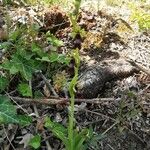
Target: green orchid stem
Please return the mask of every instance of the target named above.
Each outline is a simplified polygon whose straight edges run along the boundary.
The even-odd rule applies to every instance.
[[[69,128],[68,133],[69,131],[68,135],[70,142],[70,150],[73,150],[74,148],[74,138],[73,134],[74,124],[74,96],[70,99],[71,101],[71,105],[69,106],[71,106],[70,110],[69,119]]]
[[[69,88],[69,92],[71,97],[70,100],[71,104],[70,105],[69,115],[69,119],[68,134],[68,138],[70,142],[69,150],[74,150],[74,108],[75,92],[75,86],[77,82],[78,78],[78,72],[80,63],[80,59],[78,51],[78,49],[75,49],[73,53],[73,56],[75,60],[75,74],[70,84]]]

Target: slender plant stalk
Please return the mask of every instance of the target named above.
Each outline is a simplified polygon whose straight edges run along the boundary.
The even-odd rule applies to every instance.
[[[77,82],[78,78],[78,72],[80,63],[80,59],[78,51],[78,49],[75,49],[73,53],[73,56],[75,60],[75,74],[69,86],[69,92],[71,97],[70,99],[71,105],[70,103],[69,117],[68,134],[68,138],[70,142],[69,145],[70,143],[69,147],[69,150],[74,150],[74,111],[75,95],[75,86]],[[79,9],[81,4],[81,0],[75,0],[74,3],[75,9],[73,13],[73,14],[70,15],[71,20],[73,24],[73,29],[75,32],[77,25],[77,18],[79,13]]]
[[[71,97],[70,99],[71,105],[70,103],[69,118],[68,135],[68,138],[70,142],[70,149],[68,150],[74,150],[74,110],[75,94],[75,86],[77,82],[78,78],[78,72],[80,63],[80,59],[78,51],[78,49],[76,49],[73,54],[73,56],[75,60],[75,74],[70,84],[69,88],[69,92]]]
[[[73,150],[74,148],[73,149],[74,145],[73,147],[74,143],[73,131],[74,127],[74,96],[70,99],[71,101],[71,105],[69,106],[71,106],[70,110],[69,119],[69,125],[68,136],[70,143],[70,150]]]

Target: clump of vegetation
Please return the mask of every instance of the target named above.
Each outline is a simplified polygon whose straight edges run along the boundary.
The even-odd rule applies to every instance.
[[[89,147],[87,146],[93,147],[91,146],[96,146],[96,142],[100,139],[102,138],[102,137],[98,135],[95,136],[92,130],[93,129],[86,129],[86,128],[79,131],[75,128],[75,120],[74,113],[75,105],[74,107],[75,99],[75,86],[77,82],[78,78],[78,72],[80,63],[80,59],[79,54],[77,49],[75,49],[72,54],[73,54],[73,58],[75,59],[75,74],[73,78],[70,83],[69,88],[69,92],[71,97],[70,99],[69,114],[68,113],[69,118],[68,127],[66,128],[62,125],[58,123],[52,121],[48,118],[45,119],[45,127],[46,127],[52,131],[54,135],[62,141],[65,146],[65,149],[68,150],[85,150]]]
[[[82,37],[86,36],[85,35],[85,31],[86,30],[82,29],[81,28],[78,24],[77,22],[79,14],[80,4],[81,6],[81,0],[75,0],[74,3],[74,5],[75,7],[73,12],[69,14],[70,19],[72,26],[72,36],[73,38],[78,34]]]
[[[138,24],[140,30],[149,30],[150,28],[150,14],[144,11],[145,10],[138,9],[134,7],[131,7],[132,12],[131,19],[132,21],[136,21]]]
[[[45,71],[51,69],[49,63],[53,64],[53,66],[58,66],[59,64],[63,64],[67,65],[69,62],[69,57],[65,55],[57,53],[57,48],[63,44],[63,42],[59,40],[53,35],[48,33],[45,37],[48,44],[50,41],[52,49],[51,52],[47,51],[44,51],[42,43],[41,44],[36,39],[38,32],[35,28],[31,27],[27,28],[26,26],[20,26],[22,27],[18,27],[15,31],[11,32],[10,31],[9,37],[7,41],[1,44],[1,49],[2,47],[4,52],[4,56],[5,56],[0,65],[0,67],[3,71],[3,74],[1,71],[0,84],[0,89],[1,93],[5,93],[5,91],[9,90],[9,85],[12,81],[13,82],[12,78],[18,78],[18,82],[17,82],[13,85],[13,89],[16,89],[19,93],[21,95],[27,97],[33,97],[31,82],[34,74],[38,71],[47,72]],[[2,114],[1,116],[1,120],[6,120]],[[16,123],[16,121],[13,122],[13,119],[11,123]],[[9,102],[10,107],[12,107]],[[14,108],[12,111],[15,110]],[[0,98],[3,99],[3,97]],[[14,114],[16,114],[15,111]],[[17,120],[17,115],[16,118]]]
[[[75,105],[74,107],[75,99],[75,88],[78,78],[78,72],[80,64],[80,57],[78,51],[78,49],[76,49],[72,52],[72,56],[75,60],[74,73],[75,71],[74,76],[70,83],[69,88],[70,99],[69,114],[68,113],[69,118],[68,127],[66,128],[60,124],[53,122],[48,118],[46,118],[45,123],[46,121],[45,126],[51,130],[55,136],[59,138],[63,143],[65,145],[65,149],[68,150],[80,150],[87,149],[87,145],[91,138],[92,139],[94,137],[92,132],[89,131],[91,130],[86,129],[82,129],[84,130],[78,132],[76,128],[75,127],[75,120],[74,113]],[[74,36],[77,34],[81,34],[81,30],[79,26],[78,27],[77,22],[81,0],[75,0],[74,7],[75,5],[75,9],[73,13],[69,15],[72,23]]]

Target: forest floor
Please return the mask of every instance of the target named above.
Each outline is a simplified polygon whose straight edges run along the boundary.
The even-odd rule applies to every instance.
[[[81,6],[77,22],[80,27],[80,34],[73,35],[73,26],[68,15],[72,8],[72,3],[67,7],[55,5],[49,6],[38,5],[32,6],[27,6],[15,4],[11,5],[0,5],[0,27],[7,25],[7,32],[0,28],[0,44],[9,44],[13,38],[13,47],[6,51],[0,47],[0,61],[2,65],[7,60],[13,60],[13,56],[17,48],[22,49],[22,44],[16,43],[24,40],[30,44],[26,47],[34,47],[33,40],[37,42],[42,48],[44,52],[53,55],[50,60],[46,57],[38,58],[38,63],[42,63],[43,67],[42,74],[34,72],[32,78],[29,83],[32,87],[33,96],[26,95],[18,90],[18,85],[22,82],[28,79],[28,72],[32,71],[27,69],[27,73],[11,74],[9,77],[9,85],[4,89],[0,91],[2,95],[6,95],[10,98],[17,109],[17,113],[22,114],[27,114],[32,117],[33,121],[29,126],[24,127],[14,124],[4,125],[0,126],[0,147],[4,150],[14,149],[18,150],[27,149],[32,149],[28,144],[29,140],[35,135],[40,134],[42,139],[40,149],[45,150],[49,149],[56,150],[60,150],[64,149],[63,143],[44,127],[44,117],[47,116],[56,122],[60,123],[67,127],[68,117],[68,105],[66,102],[69,96],[66,91],[67,85],[74,75],[74,62],[73,58],[68,64],[66,56],[69,56],[72,50],[78,48],[81,61],[79,72],[79,76],[87,68],[98,64],[104,61],[117,61],[120,57],[121,52],[133,43],[137,49],[141,50],[141,46],[150,51],[150,34],[149,29],[140,28],[136,18],[132,19],[133,11],[136,12],[133,6],[134,5],[139,9],[149,11],[150,3],[133,3],[129,6],[123,1],[99,1],[93,0],[92,2],[86,1]],[[87,146],[89,150],[150,150],[150,80],[149,75],[140,70],[114,79],[105,83],[102,88],[96,96],[91,98],[85,97],[81,94],[76,96],[75,101],[75,120],[77,129],[80,130],[84,128],[92,128],[95,135],[99,135],[100,139],[95,143],[95,147],[92,145]],[[17,38],[17,27],[23,34],[26,33],[20,41]],[[34,22],[38,26],[38,30],[34,33],[30,28]],[[8,74],[5,69],[0,68],[0,73],[3,77]],[[24,56],[29,57],[25,60],[31,61],[31,57],[24,53]],[[28,31],[21,30],[26,24]],[[51,83],[51,89],[48,88],[47,82]],[[56,52],[60,59],[56,58],[54,52]],[[34,52],[38,51],[36,46]],[[11,72],[13,68],[7,70]],[[62,99],[62,103],[58,102]],[[50,33],[48,36],[48,30]],[[27,46],[25,44],[23,48]]]

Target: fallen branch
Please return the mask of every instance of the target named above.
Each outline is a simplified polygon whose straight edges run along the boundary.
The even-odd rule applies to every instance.
[[[67,105],[70,101],[69,99],[63,98],[45,98],[47,99],[43,98],[36,99],[28,98],[16,97],[10,96],[14,101],[26,103],[35,104],[50,105],[65,104]],[[94,99],[75,99],[75,103],[80,103],[82,102],[94,104],[99,104],[103,102],[107,102],[114,101],[114,98],[96,98]]]

